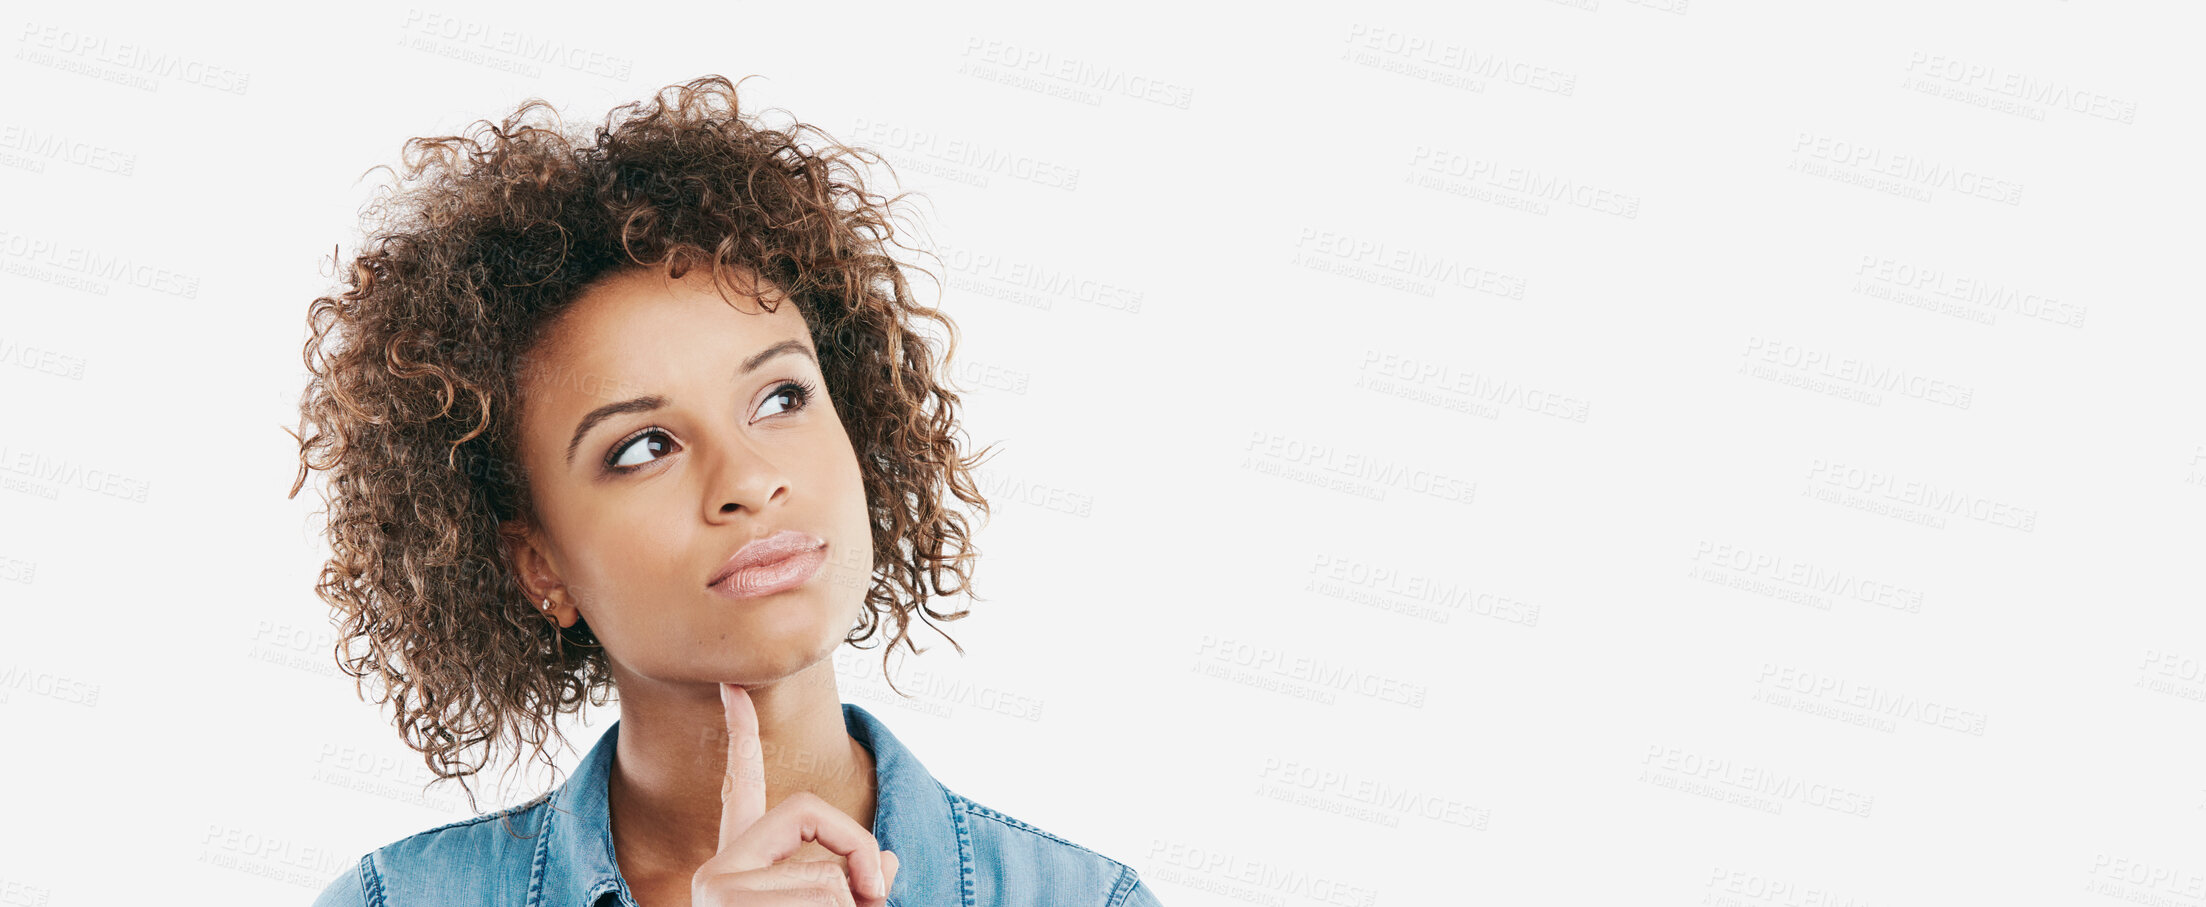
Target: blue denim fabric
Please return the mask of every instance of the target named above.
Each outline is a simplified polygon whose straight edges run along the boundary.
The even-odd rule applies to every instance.
[[[619,725],[609,726],[565,784],[529,803],[421,832],[370,852],[326,887],[313,907],[427,907],[433,905],[524,905],[528,907],[637,907],[614,859],[607,794]],[[848,732],[873,754],[878,781],[873,831],[882,848],[898,854],[899,868],[888,903],[897,907],[1088,904],[1110,907],[1162,907],[1132,868],[953,793],[938,782],[877,718],[855,704],[842,704]]]

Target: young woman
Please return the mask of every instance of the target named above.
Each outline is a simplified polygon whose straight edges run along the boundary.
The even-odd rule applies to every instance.
[[[617,694],[622,711],[568,780],[527,804],[425,831],[376,849],[326,887],[318,905],[488,905],[1052,904],[1155,905],[1133,869],[947,790],[867,710],[840,701],[832,657],[838,646],[882,637],[913,649],[911,623],[962,618],[927,602],[966,591],[973,552],[957,500],[987,512],[958,444],[957,403],[923,322],[944,327],[943,360],[956,343],[953,323],[915,300],[890,252],[892,200],[867,192],[857,162],[869,157],[804,124],[769,130],[739,111],[732,83],[708,76],[615,110],[587,140],[531,120],[549,105],[531,100],[498,125],[406,143],[404,188],[376,202],[344,291],[311,304],[297,493],[313,469],[324,472],[332,555],[316,589],[338,612],[341,665],[394,704],[400,734],[437,776],[466,782],[501,748],[531,748],[547,765],[558,716]]]

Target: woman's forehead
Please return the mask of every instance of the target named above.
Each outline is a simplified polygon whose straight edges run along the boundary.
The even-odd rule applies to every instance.
[[[658,275],[626,275],[594,284],[564,311],[529,356],[523,381],[525,422],[542,418],[556,424],[606,403],[654,395],[679,399],[682,387],[711,386],[733,382],[740,363],[780,343],[792,341],[813,349],[806,322],[795,304],[785,298],[768,311],[755,296],[716,293],[709,279],[665,279]]]
[[[753,293],[724,285],[717,291],[708,273],[694,270],[677,280],[657,273],[626,272],[595,282],[583,290],[547,330],[540,361],[597,362],[610,358],[625,366],[636,355],[746,355],[749,348],[761,348],[791,337],[808,337],[803,316],[786,296],[769,305]]]

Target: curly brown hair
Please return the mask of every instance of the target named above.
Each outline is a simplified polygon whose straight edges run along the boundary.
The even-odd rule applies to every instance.
[[[528,483],[518,455],[519,384],[529,354],[551,321],[592,281],[623,269],[658,268],[673,278],[702,265],[724,282],[761,277],[799,306],[817,350],[824,381],[860,461],[875,554],[861,621],[845,642],[861,645],[892,623],[883,665],[900,642],[918,654],[909,623],[964,618],[969,611],[937,612],[929,596],[970,595],[972,547],[966,517],[943,494],[989,513],[971,474],[986,454],[959,455],[958,397],[947,377],[958,330],[942,311],[917,303],[889,246],[905,247],[892,223],[909,192],[886,198],[868,191],[859,164],[886,162],[802,122],[771,130],[738,107],[735,84],[715,74],[661,90],[649,101],[615,107],[591,139],[566,136],[551,105],[532,97],[497,125],[481,119],[455,136],[408,139],[402,176],[363,208],[364,238],[341,293],[312,301],[303,355],[311,377],[301,399],[296,496],[313,469],[326,472],[327,533],[333,550],[315,586],[339,626],[336,661],[357,683],[379,679],[377,702],[393,701],[400,735],[437,777],[468,782],[508,740],[557,769],[546,747],[561,713],[606,703],[613,684],[604,651],[584,621],[562,630],[533,609],[510,561],[511,521],[532,512]],[[940,365],[923,322],[945,329]]]

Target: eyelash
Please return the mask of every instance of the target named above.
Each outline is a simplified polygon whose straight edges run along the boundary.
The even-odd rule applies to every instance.
[[[655,434],[666,434],[665,430],[657,426],[650,426],[626,437],[614,445],[608,453],[603,464],[607,471],[613,473],[629,473],[647,467],[649,463],[626,466],[614,465],[620,456],[632,445]],[[804,379],[790,379],[777,386],[767,400],[792,393],[796,401],[794,406],[784,410],[783,414],[800,411],[808,407],[816,394],[816,384]]]

